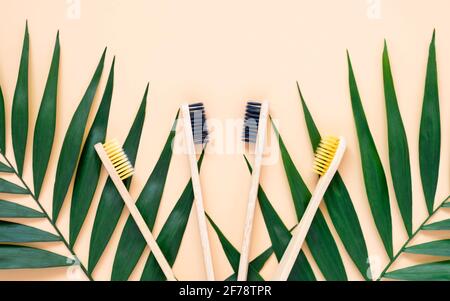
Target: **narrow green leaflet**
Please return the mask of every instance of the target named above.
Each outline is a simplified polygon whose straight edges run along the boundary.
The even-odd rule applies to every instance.
[[[442,221],[433,223],[422,227],[423,230],[450,230],[450,219],[447,219]]]
[[[390,63],[387,45],[385,41],[382,61],[383,65],[384,92],[385,98],[388,133],[389,158],[392,180],[397,201],[405,227],[409,237],[412,235],[412,186],[410,162],[408,143],[404,126],[399,109]]]
[[[425,87],[419,137],[419,156],[421,180],[427,207],[430,214],[432,213],[434,204],[439,172],[441,140],[440,109],[439,104],[438,81],[435,42],[435,32],[433,32],[432,40],[430,44]]]
[[[0,221],[0,243],[19,243],[42,242],[50,242],[59,241],[62,239],[60,237],[51,233],[32,227],[16,223],[4,221]]]
[[[5,154],[6,144],[6,134],[5,115],[5,106],[3,93],[1,87],[0,88],[0,152],[1,154]]]
[[[347,189],[339,173],[336,173],[325,194],[324,198],[330,217],[338,234],[342,241],[345,248],[363,277],[367,280],[370,280],[370,265],[368,261],[368,253],[367,248],[359,220]],[[313,151],[318,147],[321,137],[311,114],[302,95],[298,82],[297,86],[310,139]]]
[[[125,204],[110,178],[108,178],[101,195],[95,219],[91,237],[90,246],[88,267],[89,273],[93,271],[105,249],[115,229],[123,208]],[[142,101],[131,128],[123,145],[123,148],[129,159],[131,164],[134,166],[138,150],[145,118],[148,90],[148,84],[147,86]],[[123,182],[128,189],[130,187],[132,176]]]
[[[52,60],[45,88],[36,122],[33,141],[33,174],[34,192],[37,200],[38,199],[47,168],[53,144],[55,131],[56,121],[57,99],[58,82],[59,74],[60,50],[59,33],[58,31],[56,38]]]
[[[172,156],[172,142],[175,136],[175,132],[178,115],[178,112],[163,150],[153,170],[137,200],[136,205],[141,213],[149,228],[152,229],[154,225],[162,196],[170,164]],[[133,219],[129,217],[122,232],[115,258],[113,266],[112,276],[112,280],[127,280],[133,270],[146,246],[146,242]]]
[[[391,259],[393,256],[392,227],[392,223],[387,183],[385,173],[366,119],[351,62],[349,52],[347,54],[349,73],[349,83],[352,107],[359,144],[364,179],[367,196],[375,223],[388,255]]]
[[[22,175],[25,153],[28,131],[28,76],[29,54],[29,39],[28,24],[26,24],[25,32],[18,76],[13,99],[11,123],[11,131],[14,154],[18,173]]]
[[[273,249],[270,247],[264,251],[264,252],[259,255],[253,260],[250,263],[250,267],[259,272],[260,272],[265,265],[266,263],[273,254]]]
[[[322,273],[327,280],[347,280],[346,272],[336,244],[323,215],[321,211],[318,210],[311,225],[307,236],[306,241],[317,264]],[[311,197],[310,193],[300,174],[296,168],[276,127],[274,126],[275,131],[279,137],[279,142],[282,160],[294,203],[298,220],[300,220],[303,215]],[[268,226],[272,223],[266,223]]]
[[[8,181],[1,178],[0,179],[0,193],[20,194],[29,194],[29,191],[26,189],[22,187]]]
[[[75,261],[69,258],[48,251],[25,246],[11,245],[6,245],[2,244],[0,247],[0,269],[25,269],[44,268],[68,266],[74,265]]]
[[[417,245],[412,246],[405,249],[405,252],[409,253],[418,254],[437,256],[450,256],[450,239],[446,239],[448,240],[442,240],[434,241]]]
[[[249,266],[249,272],[251,269],[251,274],[249,274],[249,279],[254,279],[253,274],[254,276],[253,271],[255,271],[259,273],[265,265],[266,263],[273,254],[273,250],[270,246],[269,248],[255,258],[254,260],[250,261]],[[237,274],[235,271],[233,274],[225,279],[225,281],[237,281]],[[223,243],[221,240],[222,247],[225,249],[224,245],[225,241]],[[229,260],[229,261],[231,265],[231,261]],[[224,237],[227,241],[226,237]]]
[[[424,281],[439,281],[450,280],[450,260],[446,261],[437,262],[422,264],[406,268],[401,269],[384,274],[386,278],[397,279],[401,280]]]
[[[233,246],[220,229],[214,222],[208,214],[207,217],[213,228],[218,236],[225,254],[234,272],[235,276],[238,271],[239,267],[240,255],[239,251]],[[264,280],[259,273],[259,271],[255,269],[254,265],[250,261],[248,272],[248,276],[247,280],[252,281],[264,281]],[[264,260],[264,258],[261,258],[260,261]],[[269,258],[267,256],[266,260]]]
[[[446,203],[442,205],[442,208],[450,208],[450,203]]]
[[[157,238],[157,242],[171,267],[175,262],[184,234],[190,214],[194,199],[193,189],[191,180],[189,181],[182,194],[166,221]],[[164,280],[166,279],[155,258],[151,253],[147,259],[141,279],[142,281],[159,280]],[[204,157],[204,151],[203,151],[197,163],[200,170]]]
[[[15,172],[14,171],[14,169],[7,165],[1,162],[0,163],[0,172],[11,173]]]
[[[287,247],[292,236],[289,230],[285,225],[271,204],[261,186],[259,186],[258,199],[261,210],[272,244],[272,248],[278,261],[280,261]],[[288,280],[293,281],[311,281],[316,280],[311,267],[303,251],[300,251],[292,270]],[[248,167],[250,171],[252,170],[247,158],[245,158]]]
[[[46,215],[42,213],[33,209],[8,201],[0,200],[0,218],[42,218]]]
[[[65,136],[58,162],[54,185],[53,198],[53,221],[56,221],[62,206],[74,172],[76,168],[86,126],[87,121],[92,104],[101,76],[103,69],[106,52],[106,49],[105,49],[89,85],[82,99],[73,116]]]
[[[98,143],[104,143],[105,141],[109,118],[114,82],[114,73],[115,59],[113,59],[105,90],[95,118],[92,125],[82,150],[76,173],[71,204],[69,236],[70,244],[73,248],[90,207],[95,192],[97,187],[101,169],[101,162],[95,150],[94,145]]]

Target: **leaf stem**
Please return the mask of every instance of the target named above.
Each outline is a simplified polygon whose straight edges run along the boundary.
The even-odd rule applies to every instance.
[[[450,199],[450,195],[442,202],[440,204],[432,213],[428,215],[428,216],[417,229],[405,242],[400,249],[390,261],[383,270],[380,274],[376,281],[380,281],[384,276],[392,265],[398,258],[399,256],[403,254],[408,245],[422,229],[434,215],[439,209],[441,209],[444,204],[445,203]]]
[[[4,153],[3,157],[9,166],[20,181],[25,187],[28,190],[29,194],[33,199],[39,207],[45,216],[46,219],[50,222],[57,234],[61,239],[61,240],[74,258],[79,264],[80,267],[90,281],[94,281],[94,280],[91,275],[83,264],[78,258],[73,249],[74,248],[71,248],[69,244],[63,235],[60,231],[55,222],[51,219],[49,215],[45,209],[35,196],[34,194],[24,180],[19,174],[15,168],[8,159]]]

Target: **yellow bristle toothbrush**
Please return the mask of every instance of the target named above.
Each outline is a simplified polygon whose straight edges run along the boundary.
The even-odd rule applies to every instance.
[[[206,220],[200,181],[198,166],[197,167],[196,149],[195,145],[198,144],[203,146],[208,140],[208,132],[206,124],[205,110],[203,103],[196,103],[194,104],[183,104],[181,108],[187,153],[189,160],[193,190],[195,199],[195,205],[197,213],[197,218],[201,242],[203,257],[207,279],[209,281],[214,281],[214,271],[212,262],[212,258]]]
[[[328,187],[336,172],[345,152],[346,144],[345,138],[329,136],[322,139],[316,151],[313,169],[315,173],[319,174],[320,178],[313,193],[310,201],[301,220],[292,233],[292,237],[286,250],[282,257],[274,275],[271,281],[286,281],[288,278],[294,264],[301,249],[306,236],[323,197]]]
[[[135,204],[135,202],[132,198],[123,182],[127,178],[133,175],[134,171],[133,167],[124,151],[117,141],[118,140],[112,140],[104,144],[98,143],[94,146],[97,153],[105,168],[127,207],[131,215],[147,243],[164,274],[168,280],[172,281],[176,280],[170,265],[158,245],[155,239],[138,209]]]
[[[255,102],[248,102],[247,104],[242,138],[244,143],[255,143],[255,158],[247,206],[246,217],[244,227],[244,231],[237,280],[240,281],[246,281],[248,272],[249,257],[254,217],[256,205],[262,161],[266,136],[269,106],[268,102],[261,103]]]

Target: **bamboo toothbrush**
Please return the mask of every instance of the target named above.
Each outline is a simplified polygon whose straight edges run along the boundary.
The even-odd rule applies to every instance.
[[[129,161],[127,156],[122,148],[116,140],[112,140],[104,144],[98,143],[94,146],[97,153],[114,184],[125,203],[130,213],[156,259],[166,278],[171,281],[175,281],[176,279],[170,266],[146,223],[135,204],[135,203],[122,181],[127,178],[133,175],[134,171],[133,167]]]
[[[259,182],[264,147],[266,139],[266,134],[268,115],[269,106],[268,102],[261,103],[255,102],[249,102],[247,103],[242,140],[246,143],[255,143],[255,160],[252,175],[250,190],[248,199],[242,246],[237,281],[243,281],[247,280],[250,246],[251,242],[253,225]]]
[[[343,137],[334,137],[330,136],[322,139],[316,151],[313,169],[320,177],[309,203],[301,220],[292,233],[292,237],[272,279],[274,281],[285,281],[287,280],[298,255],[301,249],[306,236],[323,197],[332,179],[336,172],[345,152],[346,142]]]
[[[190,165],[192,183],[195,200],[198,224],[202,247],[203,257],[207,279],[209,281],[214,281],[214,272],[211,253],[204,207],[196,155],[196,144],[204,145],[208,139],[208,131],[206,125],[205,109],[203,103],[196,103],[191,105],[185,104],[181,106],[187,151]]]

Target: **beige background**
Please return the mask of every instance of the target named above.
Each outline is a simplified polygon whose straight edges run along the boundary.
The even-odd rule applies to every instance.
[[[348,137],[349,147],[341,171],[358,213],[374,267],[383,268],[387,260],[370,213],[364,189],[358,148],[349,98],[345,50],[349,48],[369,123],[388,177],[394,223],[395,248],[399,249],[405,238],[393,192],[388,165],[384,100],[382,87],[381,56],[384,37],[388,42],[400,107],[409,139],[414,189],[414,226],[418,225],[424,220],[425,210],[418,168],[418,132],[428,48],[433,28],[437,28],[437,45],[442,121],[442,155],[439,186],[436,201],[440,201],[449,194],[449,173],[450,91],[446,84],[450,81],[450,25],[448,18],[450,3],[446,0],[421,1],[417,0],[344,0],[287,1],[235,0],[148,1],[88,0],[75,1],[55,0],[1,0],[0,5],[0,80],[6,100],[8,125],[25,23],[28,18],[30,30],[30,129],[34,123],[48,72],[56,31],[61,31],[61,60],[57,136],[49,172],[44,185],[42,201],[49,210],[56,163],[64,133],[77,104],[83,94],[104,46],[108,46],[106,73],[114,54],[117,58],[115,87],[108,136],[123,140],[138,107],[146,83],[150,81],[149,105],[141,146],[136,165],[137,172],[132,187],[132,194],[137,196],[155,163],[169,131],[175,113],[181,102],[202,100],[205,104],[208,116],[221,120],[241,118],[246,99],[270,100],[272,117],[279,119],[279,129],[296,164],[310,188],[314,188],[315,178],[311,171],[312,154],[295,84],[298,80],[321,132]],[[207,154],[202,172],[203,189],[207,210],[236,247],[240,246],[248,186],[250,178],[241,154]],[[276,164],[264,167],[261,181],[273,204],[289,227],[294,226],[295,218],[291,197],[280,159]],[[175,265],[175,273],[179,279],[204,279],[201,252],[194,214],[192,215]],[[188,180],[189,174],[186,156],[176,155],[173,159],[156,226],[158,232]],[[63,268],[34,271],[0,271],[0,280],[54,280],[77,279],[77,272]],[[119,227],[94,273],[95,279],[108,280],[119,235],[125,220],[123,214]],[[216,237],[211,230],[212,247],[217,279],[223,279],[231,274],[231,269]],[[259,254],[270,242],[259,211],[256,217],[252,256]],[[86,263],[89,236],[98,199],[98,193],[75,250]],[[350,279],[362,279],[337,239]],[[394,267],[430,260],[425,257],[403,256]],[[69,196],[64,206],[60,225],[67,235]],[[32,183],[30,152],[29,146],[25,174],[28,183]],[[262,273],[266,278],[271,275],[276,262],[273,257]],[[65,254],[64,248],[59,244],[45,244],[47,248]],[[144,264],[142,259],[131,278],[138,280]],[[14,198],[18,202],[32,206],[32,200]],[[35,226],[50,229],[45,223],[33,222]],[[318,279],[324,278],[312,263]],[[431,240],[430,235],[420,237],[420,241]],[[104,74],[100,91],[107,80]],[[12,158],[12,147],[7,154]]]

